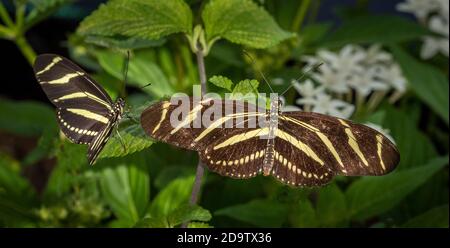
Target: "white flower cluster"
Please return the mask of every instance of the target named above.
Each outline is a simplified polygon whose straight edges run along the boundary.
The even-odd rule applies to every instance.
[[[429,28],[430,30],[442,35],[444,38],[430,37],[423,37],[424,43],[421,50],[421,56],[423,59],[427,59],[431,58],[440,52],[449,58],[449,0],[407,0],[397,5],[397,10],[414,14],[418,20]]]
[[[351,103],[353,99],[353,92],[356,92],[356,105],[358,106],[368,100],[369,107],[373,108],[382,100],[385,95],[393,89],[394,92],[390,98],[391,103],[395,101],[406,91],[406,80],[403,76],[399,65],[394,62],[390,53],[383,51],[379,45],[372,45],[368,49],[355,45],[347,45],[336,53],[326,50],[321,50],[317,52],[316,56],[304,56],[303,60],[307,62],[306,68],[310,68],[322,62],[322,65],[314,72],[308,73],[311,79],[308,79],[303,82],[294,82],[294,86],[301,96],[296,102],[303,107],[303,110],[321,113],[343,118],[349,118],[355,110],[355,106]]]

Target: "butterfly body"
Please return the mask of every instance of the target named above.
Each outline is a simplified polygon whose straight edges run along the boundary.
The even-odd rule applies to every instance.
[[[199,102],[190,97],[185,115],[179,115],[178,111],[181,105],[177,102],[163,101],[147,108],[141,115],[141,124],[148,135],[156,140],[198,152],[201,160],[210,170],[224,176],[240,179],[253,177],[259,174],[272,175],[283,183],[295,186],[316,186],[326,184],[336,175],[356,176],[363,175],[384,175],[393,170],[398,163],[400,158],[395,145],[380,133],[366,126],[342,119],[309,112],[280,112],[278,99],[273,99],[269,112],[239,101],[216,100],[206,99]],[[200,120],[204,121],[211,112],[218,112],[217,116],[210,123],[199,125]],[[171,120],[179,118],[181,124],[172,125]],[[241,109],[232,113],[227,113],[226,109]],[[249,125],[253,121],[255,125]]]
[[[42,54],[37,57],[34,66],[35,75],[37,79],[48,98],[57,108],[57,118],[60,128],[67,138],[76,144],[88,144],[88,160],[89,164],[93,164],[122,117],[124,110],[124,100],[119,98],[115,103],[102,87],[96,82],[83,70],[69,60],[61,56],[53,54]]]

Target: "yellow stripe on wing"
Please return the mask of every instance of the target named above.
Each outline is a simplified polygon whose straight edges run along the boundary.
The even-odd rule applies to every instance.
[[[67,111],[82,116],[86,118],[91,119],[107,124],[109,121],[109,119],[103,116],[90,111],[84,109],[68,108]]]

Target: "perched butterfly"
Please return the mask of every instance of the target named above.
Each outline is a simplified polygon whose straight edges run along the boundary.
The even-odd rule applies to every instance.
[[[117,126],[123,114],[125,102],[120,98],[114,103],[102,87],[97,83],[84,71],[81,68],[62,56],[51,54],[44,54],[37,57],[34,66],[34,71],[37,79],[49,99],[57,108],[57,117],[59,125],[63,133],[73,142],[79,144],[88,144],[88,163],[92,165],[109,138],[112,132]]]
[[[281,112],[279,98],[271,98],[270,110],[258,109],[249,103],[238,101],[205,99],[198,102],[189,97],[188,112],[183,115],[179,109],[183,101],[163,101],[150,106],[141,115],[141,124],[147,134],[154,139],[168,143],[179,147],[197,151],[203,164],[213,171],[221,175],[240,179],[253,177],[259,174],[272,175],[283,183],[294,186],[319,186],[327,183],[336,175],[354,176],[365,175],[380,175],[387,174],[395,168],[400,158],[397,148],[390,140],[377,131],[366,126],[342,119],[316,113],[299,111],[289,112]],[[195,125],[205,114],[222,113],[214,117],[208,125]],[[239,109],[243,111],[226,114],[226,109]],[[258,124],[244,126],[254,120]],[[173,120],[179,121],[175,126],[171,124]]]

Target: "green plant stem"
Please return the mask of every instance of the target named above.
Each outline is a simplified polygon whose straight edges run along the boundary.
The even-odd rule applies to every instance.
[[[199,160],[197,167],[195,179],[191,194],[190,203],[190,205],[194,205],[197,204],[198,198],[200,192],[202,180],[204,172],[204,168],[202,163]],[[196,54],[197,62],[198,66],[198,70],[200,79],[201,87],[201,92],[202,98],[206,93],[207,89],[206,88],[206,74],[204,62],[204,58],[203,49],[198,48]],[[182,228],[186,228],[188,224],[187,222],[182,224]]]
[[[308,10],[311,3],[311,0],[303,0],[299,6],[299,8],[292,24],[292,31],[297,32],[299,32],[300,31],[306,15],[307,11]]]
[[[24,21],[26,8],[25,4],[22,4],[16,7],[16,29],[18,34],[21,35],[23,32]]]
[[[35,58],[36,58],[36,54],[35,52],[26,39],[23,35],[16,37],[15,42],[17,46],[25,57],[31,66],[33,66]]]
[[[14,24],[9,15],[3,4],[4,3],[0,3],[0,17],[4,23],[7,27],[13,27],[14,25]]]
[[[2,25],[0,25],[0,38],[10,39],[14,36],[10,29]]]

